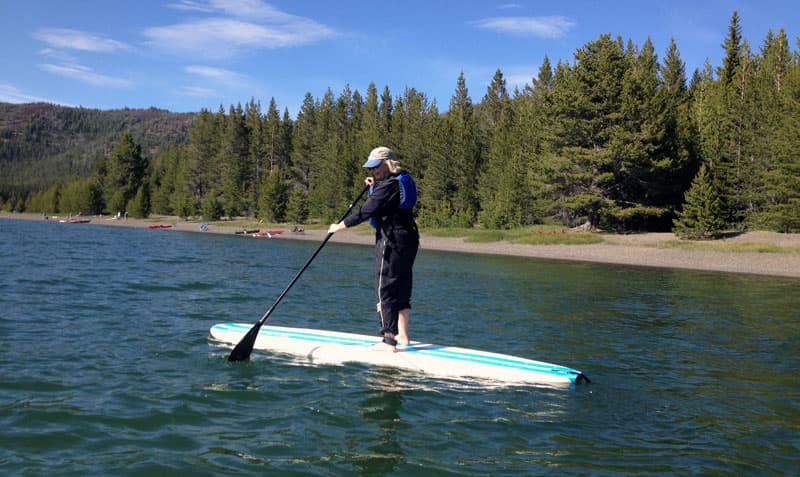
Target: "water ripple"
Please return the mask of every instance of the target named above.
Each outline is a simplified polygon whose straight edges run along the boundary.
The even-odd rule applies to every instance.
[[[228,349],[208,342],[208,327],[222,321],[256,322],[312,252],[317,244],[275,240],[266,242],[197,234],[152,234],[145,230],[1,221],[0,322],[0,465],[8,475],[429,475],[433,476],[666,474],[793,475],[800,466],[800,417],[798,281],[767,278],[422,252],[418,260],[412,326],[414,337],[546,360],[582,369],[594,380],[592,385],[558,389],[543,387],[490,387],[475,382],[446,380],[359,365],[319,366],[286,356],[257,353],[246,363],[228,363]],[[330,244],[272,315],[269,323],[375,334],[370,248]]]

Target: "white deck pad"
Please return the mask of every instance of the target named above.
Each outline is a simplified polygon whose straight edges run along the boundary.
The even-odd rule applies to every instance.
[[[465,378],[480,378],[498,382],[522,384],[568,384],[588,382],[587,378],[579,371],[559,365],[507,355],[476,350],[417,342],[413,342],[407,346],[399,345],[396,353],[371,349],[380,341],[380,337],[331,331],[263,325],[259,332],[253,349],[294,355],[306,359],[316,364],[339,364],[354,362],[405,369],[440,377]],[[209,330],[213,339],[232,346],[240,341],[253,325],[241,323],[216,324]]]

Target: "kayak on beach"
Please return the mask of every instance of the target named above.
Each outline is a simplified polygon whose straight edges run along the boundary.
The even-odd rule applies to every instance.
[[[315,364],[342,364],[352,362],[403,369],[444,378],[472,378],[506,384],[533,384],[564,385],[588,383],[589,379],[581,371],[558,365],[509,355],[456,347],[414,342],[406,346],[399,345],[396,353],[374,349],[373,346],[381,341],[380,337],[322,330],[273,326],[261,326],[254,348],[259,350],[294,355]],[[211,338],[226,345],[236,345],[251,328],[252,324],[236,323],[215,324],[210,330]]]
[[[252,234],[253,237],[266,237],[270,238],[275,235],[281,234],[284,231],[280,229],[271,229],[269,230],[260,230],[255,233]]]

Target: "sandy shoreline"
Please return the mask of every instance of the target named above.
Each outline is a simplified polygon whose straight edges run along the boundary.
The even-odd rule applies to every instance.
[[[585,245],[533,245],[513,244],[508,242],[476,243],[466,242],[460,238],[447,238],[421,235],[421,249],[465,253],[500,255],[546,259],[668,268],[800,278],[800,238],[800,234],[782,234],[767,232],[748,232],[726,240],[726,242],[774,245],[795,251],[788,253],[737,252],[659,247],[664,243],[675,240],[675,235],[667,233],[656,233],[633,235],[604,235],[604,243]],[[98,225],[146,228],[153,224],[169,224],[169,230],[189,231],[201,233],[235,234],[237,227],[210,225],[204,233],[199,222],[185,221],[172,217],[144,219],[115,220],[107,216],[92,216],[90,224]],[[374,243],[374,238],[369,229],[362,225],[352,231],[348,230],[337,233],[330,242],[370,245]],[[288,228],[282,234],[274,235],[274,239],[305,240],[321,242],[326,234],[326,230],[307,230],[302,233],[294,233]],[[0,219],[34,220],[39,221],[44,220],[41,214],[14,214],[0,211]]]

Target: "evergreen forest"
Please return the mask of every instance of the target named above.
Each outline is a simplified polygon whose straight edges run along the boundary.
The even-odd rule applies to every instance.
[[[336,94],[328,89],[320,99],[307,93],[294,119],[272,99],[264,110],[258,100],[189,115],[155,115],[146,126],[127,120],[87,120],[87,111],[55,106],[64,134],[53,137],[41,113],[16,122],[9,119],[11,105],[0,105],[0,207],[6,210],[94,214],[127,211],[135,217],[159,214],[210,219],[247,216],[274,222],[333,222],[361,188],[366,174],[361,166],[372,147],[388,145],[415,178],[420,193],[416,219],[422,227],[475,227],[507,229],[546,224],[621,232],[671,231],[688,238],[713,238],[728,230],[753,229],[800,233],[800,38],[792,46],[784,31],[769,31],[760,43],[752,46],[742,35],[741,20],[735,11],[721,44],[724,54],[721,66],[708,63],[688,76],[674,39],[660,58],[649,39],[641,46],[606,33],[577,49],[571,61],[544,59],[537,74],[525,88],[509,91],[499,68],[478,102],[474,102],[462,72],[445,112],[423,92],[408,86],[400,95],[371,83],[364,93],[346,87]],[[88,148],[81,138],[88,135],[101,139]]]

